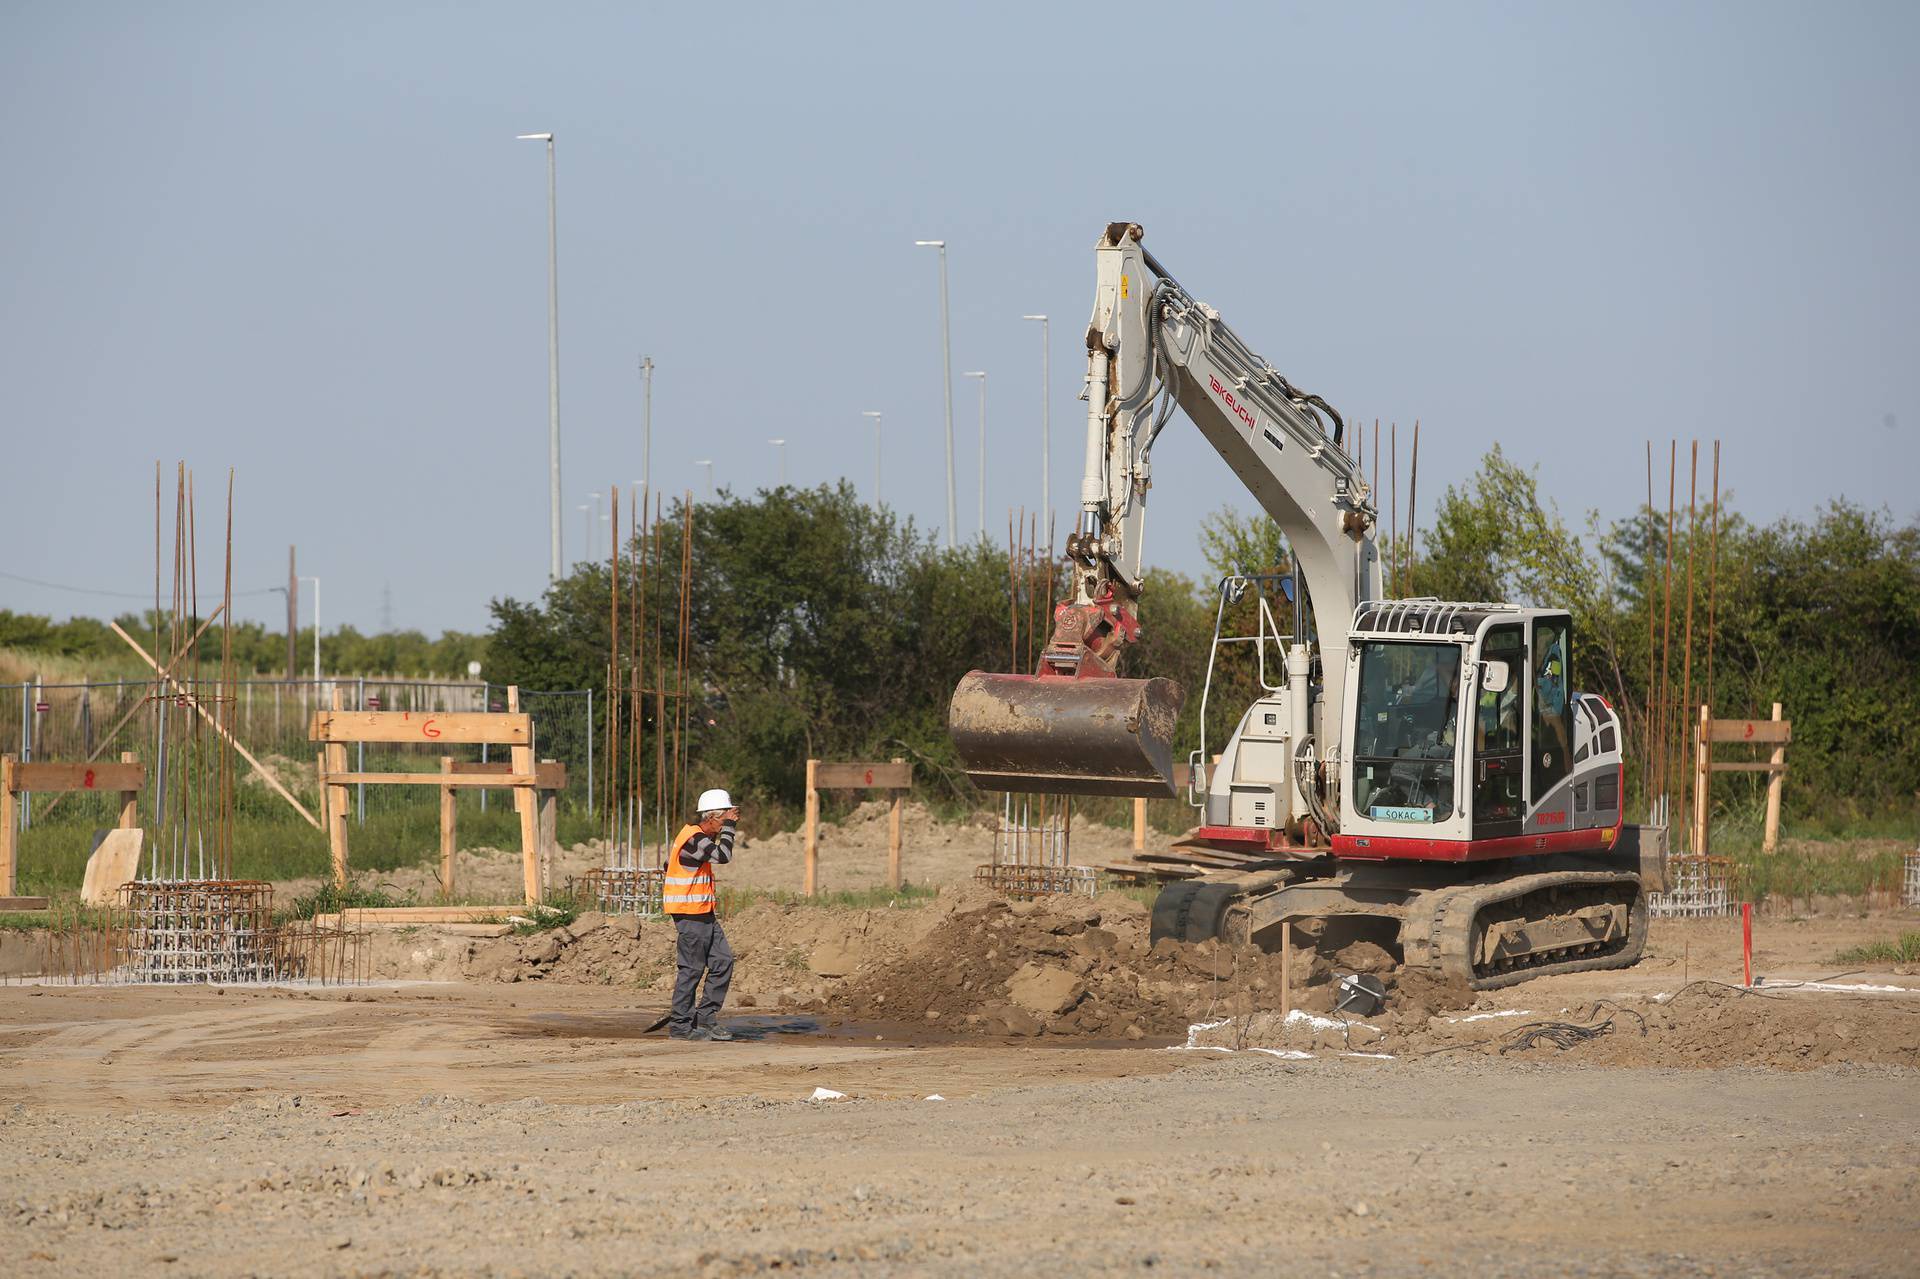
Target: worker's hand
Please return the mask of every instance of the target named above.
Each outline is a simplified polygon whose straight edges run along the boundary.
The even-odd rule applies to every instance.
[[[739,818],[739,811],[738,807],[733,807],[725,811],[722,816],[722,820],[726,822],[737,822]]]

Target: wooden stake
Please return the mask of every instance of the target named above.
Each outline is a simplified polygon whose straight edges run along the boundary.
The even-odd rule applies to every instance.
[[[902,830],[904,790],[895,788],[892,793],[892,801],[889,819],[889,842],[888,875],[890,888],[898,890],[902,883]],[[906,763],[904,757],[893,757],[892,762],[896,764]]]
[[[138,802],[139,792],[135,790],[121,792],[121,807],[118,824],[120,829],[134,829],[138,824]],[[136,753],[125,750],[120,757],[123,764],[137,764],[138,760]]]
[[[1281,939],[1280,954],[1281,958],[1282,1016],[1283,1024],[1290,1019],[1293,998],[1291,975],[1292,961],[1291,920],[1283,920],[1281,926]]]
[[[1709,740],[1710,734],[1709,708],[1703,705],[1698,708],[1696,734],[1692,834],[1693,853],[1703,856],[1707,851],[1707,818],[1710,790]]]
[[[1775,742],[1770,758],[1771,767],[1768,784],[1767,803],[1763,843],[1763,852],[1772,853],[1777,851],[1781,802],[1785,777],[1784,760],[1785,742]],[[1783,708],[1781,702],[1773,702],[1771,719],[1777,722],[1781,720]]]
[[[18,802],[13,789],[13,772],[17,757],[12,754],[0,755],[0,897],[15,896],[19,815]]]
[[[1136,797],[1133,802],[1133,839],[1132,846],[1135,851],[1143,851],[1145,846],[1146,826],[1146,799]]]
[[[818,795],[815,785],[819,761],[810,757],[806,762],[806,783],[804,839],[804,894],[809,897],[814,896],[816,891],[818,802]]]
[[[441,786],[440,794],[440,888],[443,898],[451,898],[454,893],[454,855],[456,846],[457,790],[451,786]],[[442,756],[440,760],[442,775],[451,775],[453,768],[452,756]]]

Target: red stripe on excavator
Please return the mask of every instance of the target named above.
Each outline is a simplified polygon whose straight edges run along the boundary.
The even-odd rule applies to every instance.
[[[1336,856],[1358,860],[1413,860],[1447,862],[1467,862],[1552,853],[1611,850],[1618,838],[1618,825],[1608,828],[1593,828],[1482,840],[1449,840],[1412,837],[1335,835],[1332,842]]]

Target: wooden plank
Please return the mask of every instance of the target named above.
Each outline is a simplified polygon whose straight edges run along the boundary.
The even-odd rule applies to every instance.
[[[49,909],[49,898],[42,896],[30,896],[0,895],[0,911],[9,912],[21,912],[44,911]]]
[[[1764,825],[1763,852],[1770,854],[1777,850],[1780,814],[1783,791],[1785,765],[1784,742],[1774,746],[1769,762],[1780,767],[1770,775]],[[1771,709],[1771,722],[1782,722],[1783,703],[1773,702]]]
[[[109,831],[92,852],[85,866],[81,891],[81,903],[91,906],[107,906],[114,904],[122,885],[137,878],[145,834],[140,828],[126,829],[116,828]]]
[[[561,761],[545,760],[537,765],[538,788],[544,790],[565,790],[568,783],[567,766]],[[510,774],[512,770],[511,764],[505,761],[476,762],[472,761],[453,761],[451,772],[458,775],[498,776]]]
[[[363,908],[350,908],[343,912],[315,916],[315,923],[322,927],[386,926],[395,925],[457,925],[492,924],[525,911],[525,906],[516,904],[496,906]]]
[[[444,744],[485,744],[523,746],[531,744],[531,716],[523,714],[482,712],[453,712],[437,713],[323,710],[315,712],[310,723],[310,740],[316,742],[362,743],[404,743],[426,741]]]
[[[197,714],[251,766],[255,773],[259,776],[312,826],[321,830],[321,823],[297,800],[272,771],[264,765],[203,707],[197,698],[188,697],[189,703]],[[110,629],[135,651],[158,675],[162,683],[185,695],[186,690],[168,673],[170,666],[164,668],[116,622],[111,622]]]
[[[137,763],[86,763],[33,762],[15,764],[10,785],[18,792],[62,792],[88,790],[137,791],[145,785],[145,767]]]
[[[1711,772],[1773,772],[1784,773],[1788,767],[1784,761],[1776,762],[1768,760],[1765,761],[1719,762],[1711,763]]]
[[[844,763],[816,762],[813,769],[815,789],[904,789],[912,786],[911,765],[896,761],[888,763]]]
[[[437,772],[348,772],[330,773],[330,782],[341,785],[373,784],[384,785],[429,785],[440,787],[472,789],[521,787],[538,788],[539,775],[510,773],[482,775],[444,774]]]
[[[1711,720],[1709,727],[1709,741],[1716,743],[1743,742],[1770,743],[1787,743],[1791,741],[1791,722],[1766,720]]]

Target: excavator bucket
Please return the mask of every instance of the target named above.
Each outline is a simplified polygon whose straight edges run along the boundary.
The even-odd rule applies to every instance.
[[[1170,679],[1079,678],[972,671],[958,683],[949,706],[949,733],[970,779],[984,790],[1173,798],[1172,737],[1185,692]]]

